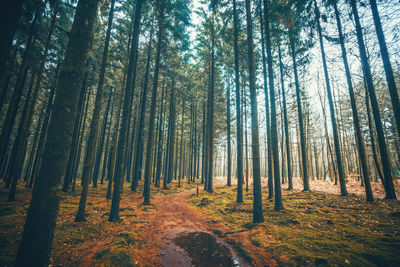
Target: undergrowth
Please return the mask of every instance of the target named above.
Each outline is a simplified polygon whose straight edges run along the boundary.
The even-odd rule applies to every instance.
[[[251,256],[254,251],[261,249],[271,255],[278,265],[341,265],[364,266],[400,266],[400,219],[397,215],[400,208],[400,202],[391,200],[377,200],[373,203],[366,203],[364,199],[355,195],[344,197],[328,194],[315,192],[283,191],[283,198],[285,209],[278,212],[274,210],[274,201],[263,198],[263,207],[265,222],[257,225],[252,223],[252,191],[244,192],[244,203],[240,204],[235,203],[236,197],[236,188],[220,187],[212,194],[202,192],[199,196],[193,195],[189,198],[188,203],[205,214],[214,221],[221,222],[232,229],[231,233],[241,232],[241,235],[229,234],[230,242],[240,242],[243,238],[243,232],[249,241],[245,247],[241,242],[238,250],[238,245],[233,245],[243,257],[243,250]],[[220,230],[214,229],[215,233],[222,237],[227,235]]]
[[[124,183],[124,189],[121,197],[120,222],[108,222],[111,200],[106,200],[107,181],[103,184],[99,184],[97,188],[90,186],[86,211],[86,222],[74,222],[80,196],[80,187],[78,182],[75,192],[62,193],[60,207],[53,245],[52,255],[50,261],[52,265],[72,266],[79,265],[85,266],[89,265],[102,266],[135,266],[135,253],[143,247],[147,241],[140,239],[141,230],[148,222],[148,215],[158,211],[151,206],[144,207],[139,205],[143,202],[142,194],[143,190],[142,184],[138,187],[138,191],[133,194],[130,190],[130,183]],[[17,188],[17,201],[8,203],[7,198],[8,190],[4,189],[4,185],[0,183],[0,266],[12,265],[21,237],[31,193],[20,184]],[[180,188],[177,187],[177,182],[173,181],[169,186],[169,190],[164,190],[151,186],[151,196],[172,194],[185,191],[196,186],[182,183]]]

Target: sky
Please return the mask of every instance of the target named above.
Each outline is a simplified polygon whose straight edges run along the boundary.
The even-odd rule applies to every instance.
[[[195,31],[196,26],[200,24],[201,22],[201,18],[197,15],[195,11],[198,10],[199,10],[200,7],[204,7],[206,6],[202,4],[201,5],[200,0],[193,0],[192,3],[192,8],[191,19],[192,27],[190,27],[189,32],[191,43],[192,44],[194,43],[196,36],[196,29]]]

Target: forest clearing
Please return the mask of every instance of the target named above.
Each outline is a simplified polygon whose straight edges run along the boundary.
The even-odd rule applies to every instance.
[[[243,266],[400,266],[400,89],[400,6],[398,0],[377,1],[373,0],[5,0],[0,19],[0,266],[32,267],[55,266],[189,266],[206,267]]]

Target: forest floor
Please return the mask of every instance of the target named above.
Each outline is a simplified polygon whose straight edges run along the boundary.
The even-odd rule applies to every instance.
[[[111,200],[105,200],[106,185],[100,185],[97,189],[90,188],[88,201],[86,222],[74,222],[80,195],[79,191],[62,195],[50,266],[188,266],[190,261],[186,253],[175,244],[177,237],[189,232],[203,232],[211,234],[230,249],[231,254],[238,259],[242,266],[317,265],[400,266],[400,201],[377,200],[373,203],[366,203],[363,195],[352,194],[345,198],[332,193],[320,192],[283,191],[284,210],[279,212],[274,211],[274,202],[266,199],[266,188],[263,188],[265,222],[257,225],[252,223],[252,191],[244,192],[244,204],[235,204],[236,194],[235,186],[229,188],[223,185],[221,179],[213,195],[203,191],[201,184],[198,196],[196,192],[196,184],[188,185],[185,181],[179,189],[174,181],[167,190],[152,188],[152,206],[142,206],[142,192],[131,193],[127,182],[122,196],[120,218],[120,222],[107,222]],[[20,240],[31,192],[22,187],[18,187],[17,202],[7,203],[7,190],[0,183],[0,267],[12,263]]]

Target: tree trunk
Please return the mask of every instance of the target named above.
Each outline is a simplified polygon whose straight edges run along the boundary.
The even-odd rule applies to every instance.
[[[15,196],[17,183],[20,178],[22,170],[22,166],[24,161],[26,148],[22,143],[27,139],[28,131],[24,129],[27,124],[28,119],[28,112],[29,106],[35,75],[32,74],[31,80],[30,84],[21,116],[18,128],[18,132],[14,142],[14,148],[11,154],[11,158],[8,167],[11,171],[7,172],[7,181],[12,181],[11,186],[8,197],[8,202],[15,201]]]
[[[227,173],[227,186],[231,187],[231,121],[230,102],[230,86],[228,83],[227,87],[227,91],[226,95],[227,99]]]
[[[371,70],[369,64],[364,42],[363,37],[361,26],[359,19],[357,7],[355,0],[350,1],[354,17],[356,28],[359,49],[363,71],[371,103],[377,134],[378,140],[378,144],[380,149],[382,162],[386,193],[386,199],[396,199],[396,194],[394,189],[393,180],[387,148],[379,109],[372,78]]]
[[[208,127],[207,125],[208,133],[208,151],[207,178],[208,176],[207,187],[207,192],[211,193],[214,191],[213,186],[213,171],[214,135],[214,117],[215,95],[215,28],[214,30],[215,24],[215,4],[212,3],[212,10],[211,41],[211,54],[210,83],[208,95]]]
[[[301,153],[303,177],[303,191],[309,191],[310,189],[309,184],[309,180],[307,168],[307,164],[306,145],[305,141],[303,121],[302,106],[301,100],[299,80],[297,70],[296,54],[295,37],[292,29],[289,29],[289,37],[291,54],[293,65],[294,74],[295,80],[296,93],[296,97],[298,112],[299,125],[300,137]]]
[[[344,37],[342,31],[342,27],[339,12],[337,7],[337,3],[333,0],[333,6],[334,8],[337,25],[342,54],[343,61],[345,69],[347,82],[348,86],[352,111],[355,136],[357,145],[359,157],[360,161],[365,185],[366,195],[367,201],[373,201],[373,196],[370,182],[368,165],[363,136],[361,132],[360,124],[354,92],[351,77],[346,51],[344,43]]]
[[[121,189],[121,185],[123,181],[124,156],[126,143],[125,143],[128,130],[127,127],[129,116],[129,111],[131,110],[130,103],[130,99],[133,94],[136,78],[134,74],[137,65],[138,51],[138,43],[139,39],[142,10],[142,5],[145,0],[138,0],[136,3],[134,18],[132,42],[130,52],[130,57],[127,74],[126,85],[124,95],[121,126],[118,141],[115,170],[114,177],[114,187],[110,212],[109,221],[119,221],[119,212]]]
[[[278,137],[277,131],[276,110],[275,96],[274,83],[274,78],[272,58],[272,53],[269,24],[269,0],[264,0],[265,27],[266,43],[268,65],[269,83],[270,100],[271,108],[271,145],[273,164],[274,178],[275,200],[275,210],[282,210],[283,208],[281,189],[279,162]]]
[[[167,187],[166,180],[170,181],[172,177],[173,173],[173,157],[174,147],[175,135],[174,137],[175,131],[175,115],[176,111],[175,98],[175,79],[176,78],[172,77],[171,92],[170,104],[169,119],[169,131],[168,135],[169,139],[169,149],[168,162],[166,162],[167,166],[166,177],[165,176],[164,181],[163,187],[164,189]]]
[[[91,122],[84,161],[82,177],[83,185],[77,213],[75,218],[75,222],[85,221],[85,212],[88,192],[89,182],[91,178],[92,174],[97,140],[98,136],[101,111],[103,94],[105,73],[107,65],[108,54],[109,46],[113,17],[115,0],[112,0],[109,14],[107,30],[106,34],[101,66],[98,85],[96,93],[93,115]],[[97,185],[97,176],[94,182],[94,187],[98,186]]]
[[[389,91],[393,109],[394,116],[396,124],[398,137],[400,138],[400,107],[398,91],[393,73],[393,69],[390,61],[389,54],[385,39],[384,33],[383,31],[379,13],[376,0],[370,0],[371,10],[372,10],[373,18],[378,39],[384,68],[386,76],[386,79]],[[398,154],[398,159],[400,162],[400,154]]]
[[[40,134],[38,146],[35,158],[35,161],[32,168],[32,172],[29,178],[28,179],[29,181],[28,188],[32,188],[33,184],[36,179],[36,176],[40,168],[42,157],[44,146],[46,140],[48,129],[49,124],[49,120],[50,120],[53,108],[54,96],[56,88],[56,83],[52,87],[49,93],[49,95],[47,99],[47,104],[43,123]],[[58,61],[55,74],[56,80],[58,79],[59,74],[61,67],[61,63],[59,58]]]
[[[111,199],[112,193],[112,185],[115,178],[115,167],[117,150],[118,140],[118,136],[120,123],[121,111],[123,103],[124,95],[123,86],[121,87],[120,98],[118,104],[117,113],[116,111],[117,119],[114,128],[110,153],[110,155],[108,173],[107,178],[108,176],[108,184],[106,196],[106,199]]]
[[[45,46],[43,57],[42,57],[39,69],[38,76],[34,85],[33,94],[32,99],[29,98],[25,101],[30,101],[30,104],[28,108],[27,118],[22,125],[21,134],[21,140],[19,140],[18,145],[14,144],[13,149],[14,150],[18,151],[15,164],[13,167],[13,173],[14,179],[20,179],[23,169],[24,161],[26,150],[28,143],[29,132],[32,125],[32,121],[33,115],[39,92],[44,69],[44,66],[46,62],[52,36],[55,26],[56,18],[58,11],[57,5],[52,16],[51,23]]]
[[[340,187],[342,197],[343,196],[347,196],[348,194],[347,190],[346,185],[345,177],[343,169],[342,158],[340,144],[337,127],[336,123],[335,112],[332,95],[329,77],[324,47],[322,36],[322,32],[320,22],[320,13],[315,0],[314,0],[316,17],[317,26],[320,46],[324,73],[329,106],[330,108],[330,117],[331,121],[334,140],[336,158],[339,177]]]
[[[8,0],[4,1],[2,5],[3,7],[0,12],[0,74],[0,87],[2,84],[3,78],[5,73],[7,69],[7,63],[10,53],[12,44],[19,21],[21,16],[24,3],[28,1],[25,0]],[[3,95],[4,91],[0,93]],[[0,104],[0,109],[0,111],[2,107]]]
[[[106,131],[107,131],[106,142],[105,148],[104,151],[103,164],[101,178],[101,182],[99,183],[103,184],[104,179],[106,176],[106,172],[109,168],[108,162],[109,162],[110,141],[111,133],[111,126],[113,121],[114,107],[114,99],[111,107],[111,111],[109,123],[106,119],[105,123],[108,124]]]
[[[157,92],[159,75],[162,43],[164,31],[164,22],[165,16],[164,12],[165,8],[165,0],[161,0],[158,4],[159,12],[159,19],[158,17],[159,27],[157,37],[157,49],[156,53],[155,62],[152,93],[150,111],[149,123],[147,143],[146,156],[144,175],[144,193],[143,191],[144,199],[143,204],[148,205],[150,204],[150,178],[152,174],[153,147],[154,145],[154,132],[155,116],[156,108]]]
[[[12,131],[15,121],[17,114],[20,101],[22,96],[28,70],[28,62],[32,47],[36,39],[36,25],[38,20],[39,14],[39,3],[37,5],[34,18],[30,26],[29,35],[24,52],[22,58],[21,64],[17,75],[16,82],[12,96],[9,105],[2,129],[0,137],[0,162],[4,161],[6,155],[8,144],[9,146]],[[4,52],[2,50],[0,53]]]
[[[103,151],[104,150],[104,156],[106,159],[107,144],[105,148],[105,149],[103,149],[106,136],[107,126],[111,103],[112,98],[113,90],[111,90],[108,101],[107,102],[106,111],[103,118],[102,128],[100,136],[100,140],[99,144],[97,148],[95,164],[93,170],[93,187],[96,189],[100,171],[100,167],[102,159]],[[103,175],[101,178],[101,184],[103,184]],[[105,168],[105,164],[103,164],[102,168],[104,169]]]
[[[270,118],[269,97],[267,79],[267,70],[265,50],[264,28],[265,28],[262,16],[262,0],[259,1],[260,8],[260,12],[259,16],[261,33],[261,46],[262,58],[263,76],[264,92],[265,96],[266,124],[267,146],[267,153],[266,157],[267,167],[268,189],[268,199],[272,199],[274,195],[273,187],[272,162],[271,145],[270,122]],[[267,12],[266,10],[263,11]]]
[[[237,175],[238,183],[237,196],[236,203],[243,203],[243,178],[244,180],[243,173],[243,128],[241,119],[240,104],[241,100],[240,99],[240,86],[239,59],[238,36],[239,32],[238,25],[238,17],[236,4],[236,0],[233,0],[233,11],[234,33],[234,50],[235,80],[236,106],[236,110],[237,144]]]
[[[68,45],[63,66],[58,80],[53,113],[49,125],[48,133],[43,155],[43,161],[32,195],[22,238],[17,254],[15,266],[47,266],[51,253],[52,245],[59,207],[60,197],[58,193],[58,188],[65,171],[71,142],[72,130],[74,126],[74,116],[77,108],[79,92],[84,72],[85,62],[89,49],[89,45],[92,38],[93,26],[96,17],[98,0],[79,0],[72,27],[70,32]]]
[[[137,129],[135,134],[136,138],[135,138],[133,162],[134,162],[133,174],[131,186],[131,191],[136,192],[136,188],[137,188],[141,173],[141,162],[143,147],[143,140],[144,122],[145,118],[147,97],[148,87],[149,74],[151,61],[152,39],[152,28],[151,30],[147,54],[147,60],[142,94],[140,106],[139,111],[140,112],[138,124]]]
[[[251,12],[250,0],[245,0],[246,7],[247,41],[248,52],[249,72],[249,84],[251,107],[251,125],[252,129],[251,133],[252,141],[253,172],[253,222],[256,223],[263,222],[264,220],[262,209],[261,179],[260,174],[260,164],[259,141],[258,116],[257,107],[257,102],[256,87],[255,78],[256,80],[255,71],[253,49],[253,34]]]
[[[245,150],[244,148],[245,156],[245,189],[247,193],[249,189],[249,155],[248,136],[248,132],[247,113],[247,95],[245,95],[245,90],[243,86],[242,91],[242,99],[243,97],[242,107],[244,111],[244,121],[243,119],[244,128]]]
[[[287,165],[288,183],[288,190],[292,190],[293,188],[293,180],[291,168],[290,143],[290,135],[288,125],[287,107],[286,102],[286,96],[284,84],[284,76],[282,59],[280,46],[278,46],[278,54],[279,58],[280,74],[282,90],[282,100],[283,106],[284,124],[285,135],[286,151]]]
[[[164,115],[163,110],[164,104],[163,106],[164,96],[165,86],[163,86],[162,89],[161,105],[160,116],[159,121],[160,119],[159,126],[158,146],[157,157],[157,162],[156,177],[156,181],[155,185],[156,187],[160,187],[160,181],[162,162],[163,142],[163,116]]]

